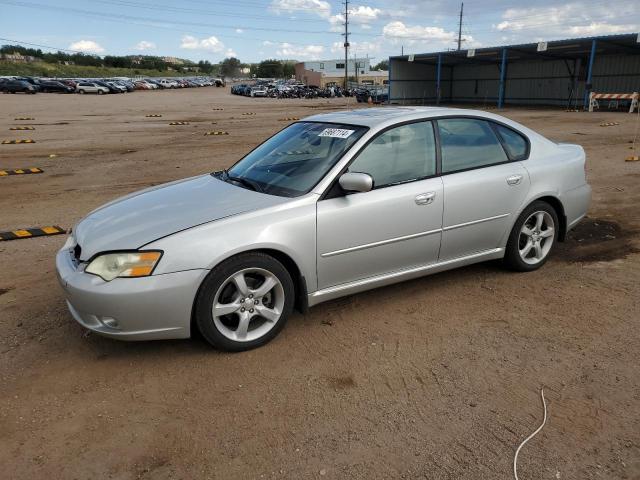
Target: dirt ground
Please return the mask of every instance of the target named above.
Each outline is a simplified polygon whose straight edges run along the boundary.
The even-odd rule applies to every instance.
[[[496,262],[477,265],[322,304],[305,315],[296,314],[278,338],[265,347],[241,354],[217,353],[200,340],[122,343],[87,334],[67,313],[54,273],[54,256],[65,240],[64,235],[0,243],[0,477],[10,479],[353,478],[508,479],[516,446],[542,422],[539,388],[544,387],[549,407],[548,425],[519,454],[520,479],[640,479],[640,239],[640,163],[625,163],[637,117],[624,113],[572,113],[561,110],[505,109],[504,114],[557,141],[580,143],[588,153],[588,177],[595,193],[589,215],[543,269],[525,275],[506,272]],[[0,178],[0,231],[55,224],[68,228],[91,209],[116,197],[147,186],[226,167],[266,137],[287,124],[280,117],[299,117],[344,106],[344,101],[252,99],[230,95],[227,87],[102,96],[0,95],[0,139],[33,138],[36,144],[0,145],[0,168],[41,167],[46,173]],[[14,132],[8,128],[20,124],[35,125],[36,131]],[[229,136],[203,136],[209,130],[228,130]],[[169,121],[190,121],[187,126],[168,126]],[[13,121],[22,115],[36,118],[32,121]],[[602,121],[621,124],[601,128]]]

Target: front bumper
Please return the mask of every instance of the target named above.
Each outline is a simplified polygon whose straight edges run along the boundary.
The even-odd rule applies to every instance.
[[[56,267],[58,279],[65,293],[68,308],[75,320],[87,329],[104,336],[124,340],[145,340],[189,338],[190,332],[192,306],[198,289],[208,270],[193,270],[136,278],[117,278],[107,283],[99,277],[85,272],[76,266],[70,249],[64,248],[58,252],[56,259]]]

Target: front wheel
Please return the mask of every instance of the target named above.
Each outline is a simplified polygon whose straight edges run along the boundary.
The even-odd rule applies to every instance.
[[[243,254],[231,258],[214,268],[203,282],[196,300],[195,311],[195,320],[200,331],[207,341],[216,348],[228,351],[244,351],[264,345],[271,340],[281,331],[293,309],[295,292],[292,278],[286,268],[277,259],[265,254],[256,252]]]
[[[85,90],[80,89],[79,92],[79,94],[85,94]]]
[[[542,201],[536,201],[527,207],[518,218],[510,234],[505,253],[504,262],[507,267],[517,271],[532,271],[541,267],[548,259],[558,236],[559,221],[555,209],[547,203]]]
[[[104,92],[102,90],[98,90],[98,95],[102,95]]]

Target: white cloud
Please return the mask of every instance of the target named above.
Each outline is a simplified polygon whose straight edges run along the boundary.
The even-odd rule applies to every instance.
[[[272,0],[270,7],[271,10],[277,13],[291,13],[301,11],[315,14],[324,18],[329,18],[331,14],[331,5],[329,2],[322,0]]]
[[[271,46],[276,45],[274,44],[276,43],[266,40],[262,42],[262,45],[265,46]]]
[[[137,50],[142,51],[156,49],[156,44],[148,41],[142,40],[134,47]]]
[[[244,33],[244,30],[240,28],[236,28],[235,31],[236,33],[240,34]]]
[[[493,29],[502,33],[517,34],[521,42],[555,37],[564,38],[568,36],[587,36],[638,31],[638,24],[627,24],[629,17],[637,13],[632,5],[621,5],[608,9],[592,9],[580,2],[576,2],[558,6],[552,6],[525,8],[512,8],[505,11],[500,23],[493,25]]]
[[[383,13],[381,9],[367,6],[362,6],[362,5],[349,10],[349,15],[350,21],[353,21],[355,23],[369,23],[378,19]]]
[[[457,34],[452,31],[446,31],[440,27],[422,26],[416,25],[412,26],[406,25],[400,21],[393,21],[383,26],[383,36],[396,39],[406,39],[414,41],[422,40],[425,41],[452,42],[457,38]]]
[[[324,46],[315,45],[297,46],[286,42],[280,44],[278,49],[276,52],[278,56],[288,58],[303,59],[318,59],[324,51]]]
[[[82,40],[71,43],[68,48],[72,50],[88,53],[92,53],[97,54],[102,53],[106,50],[104,48],[94,41],[90,40]]]
[[[224,44],[214,36],[211,36],[207,38],[198,39],[190,35],[184,35],[181,40],[180,48],[193,50],[199,50],[217,53],[224,51]]]
[[[237,57],[237,53],[232,49],[230,48],[226,50],[225,56],[228,57]]]

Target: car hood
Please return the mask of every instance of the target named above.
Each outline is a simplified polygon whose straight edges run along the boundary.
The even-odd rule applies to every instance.
[[[74,228],[73,236],[81,249],[81,260],[86,261],[98,253],[107,251],[136,249],[162,237],[205,223],[231,216],[287,202],[289,198],[263,194],[242,188],[222,181],[210,175],[204,175],[154,187],[123,197],[96,209],[79,222]]]

